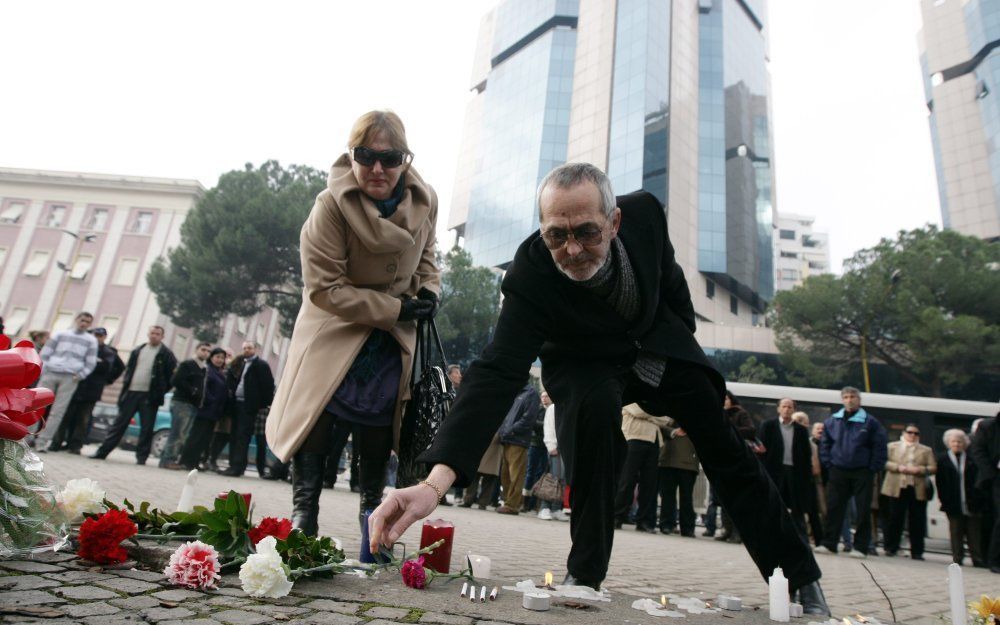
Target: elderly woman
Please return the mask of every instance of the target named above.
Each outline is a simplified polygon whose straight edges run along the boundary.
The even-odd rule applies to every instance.
[[[304,292],[287,359],[267,421],[266,440],[282,462],[293,458],[293,525],[311,536],[316,534],[326,455],[330,453],[333,429],[338,420],[356,425],[353,449],[360,455],[361,518],[380,504],[391,450],[398,449],[402,404],[408,396],[417,320],[432,318],[437,309],[441,275],[434,261],[437,196],[410,165],[412,158],[401,119],[390,111],[371,111],[356,121],[349,135],[348,150],[332,165],[327,188],[320,193],[300,234]]]
[[[964,542],[968,543],[973,566],[985,566],[984,555],[981,551],[981,513],[984,505],[983,494],[975,488],[977,473],[976,465],[966,452],[970,443],[969,436],[961,429],[950,429],[945,432],[943,439],[947,451],[938,454],[935,480],[942,511],[946,513],[949,523],[951,550],[954,563],[962,565],[965,553]]]

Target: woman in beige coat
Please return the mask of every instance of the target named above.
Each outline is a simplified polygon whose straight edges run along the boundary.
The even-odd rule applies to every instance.
[[[320,193],[301,231],[301,259],[304,285],[302,306],[297,318],[285,367],[268,417],[266,435],[270,447],[283,462],[293,458],[293,525],[314,536],[318,530],[318,508],[326,456],[330,451],[333,425],[341,419],[354,425],[354,448],[359,454],[362,517],[381,502],[386,465],[392,449],[398,449],[402,404],[408,396],[417,320],[431,318],[437,309],[441,275],[434,261],[437,196],[413,168],[402,122],[393,112],[373,111],[356,120],[351,132],[347,151],[333,164],[326,189]]]

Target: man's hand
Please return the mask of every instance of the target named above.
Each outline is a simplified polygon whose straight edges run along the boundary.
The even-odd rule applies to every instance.
[[[683,428],[678,427],[674,432],[675,436],[682,437],[687,436],[687,435]]]
[[[549,451],[549,455],[554,457],[559,455],[558,450],[554,450],[550,452]]]
[[[369,545],[372,553],[377,553],[380,546],[392,546],[413,523],[428,516],[437,506],[440,498],[434,488],[427,484],[422,483],[414,486],[393,491],[369,517]],[[442,493],[446,493],[456,478],[454,471],[446,465],[439,464],[434,466],[427,480],[437,486]]]

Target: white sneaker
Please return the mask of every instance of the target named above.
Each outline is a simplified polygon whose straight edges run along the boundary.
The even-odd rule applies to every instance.
[[[856,550],[852,550],[847,553],[848,557],[859,559],[864,559],[868,557],[867,554]]]
[[[813,548],[814,553],[833,555],[836,555],[836,553],[823,545],[818,545]]]
[[[537,513],[537,518],[548,521],[553,519],[553,516],[551,512],[548,508],[543,508]]]
[[[562,510],[558,510],[552,514],[552,518],[558,521],[562,521],[567,522],[570,520],[569,516]]]

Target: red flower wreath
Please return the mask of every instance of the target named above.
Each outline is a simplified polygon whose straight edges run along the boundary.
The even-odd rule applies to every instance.
[[[120,510],[110,510],[98,516],[87,518],[80,527],[79,534],[79,541],[80,545],[77,555],[81,558],[101,564],[118,564],[125,561],[128,557],[125,549],[121,547],[121,542],[137,533],[138,529],[136,525],[129,517],[127,512]]]
[[[264,517],[257,526],[248,531],[248,535],[251,541],[254,546],[267,536],[273,536],[279,540],[285,540],[293,528],[290,520],[284,518],[280,519],[273,517]]]

